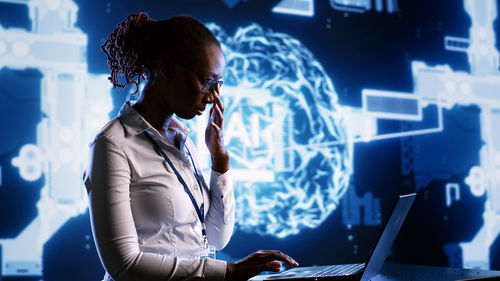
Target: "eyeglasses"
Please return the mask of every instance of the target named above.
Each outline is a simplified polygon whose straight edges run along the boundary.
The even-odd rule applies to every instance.
[[[189,70],[197,75],[202,83],[202,86],[201,91],[204,92],[210,91],[208,92],[213,93],[216,91],[216,85],[218,85],[218,88],[221,88],[223,84],[223,80],[219,80],[212,78],[210,78],[206,79],[202,74],[183,63],[177,60],[176,61],[177,63]]]

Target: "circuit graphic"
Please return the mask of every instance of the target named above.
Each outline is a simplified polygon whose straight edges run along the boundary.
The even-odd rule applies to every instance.
[[[221,42],[227,61],[223,101],[226,105],[225,139],[231,154],[238,205],[238,230],[262,235],[283,238],[317,227],[337,209],[340,200],[344,200],[341,219],[345,225],[376,225],[380,223],[380,200],[369,192],[357,196],[348,181],[353,177],[353,158],[357,144],[418,135],[437,134],[443,131],[443,111],[457,106],[476,105],[481,109],[481,128],[483,143],[480,164],[471,168],[465,182],[474,196],[486,196],[484,224],[472,241],[460,243],[464,267],[489,268],[490,247],[500,231],[500,136],[495,128],[500,124],[499,71],[499,53],[495,46],[493,23],[497,18],[497,3],[493,0],[478,1],[464,0],[464,7],[471,20],[469,38],[446,36],[443,44],[448,51],[465,52],[469,58],[470,72],[457,72],[447,65],[430,66],[418,61],[411,62],[414,85],[413,92],[399,92],[365,88],[362,92],[362,106],[358,108],[338,105],[334,84],[314,55],[298,40],[286,34],[271,31],[255,24],[239,28],[232,37],[216,24],[209,25]],[[84,213],[87,207],[87,199],[81,184],[81,173],[87,154],[87,145],[100,127],[108,120],[111,109],[110,86],[105,75],[88,74],[86,57],[87,35],[75,27],[78,8],[72,0],[9,0],[0,1],[28,6],[31,23],[30,30],[0,27],[0,67],[12,70],[37,69],[41,74],[41,121],[37,126],[37,142],[24,144],[10,162],[25,182],[43,179],[44,183],[37,206],[38,216],[15,237],[1,240],[1,276],[43,276],[42,249],[47,240],[72,217]],[[415,124],[403,131],[383,132],[378,126],[379,120],[398,120]],[[446,186],[446,199],[442,205],[450,206],[461,199],[459,185],[451,181]],[[203,135],[193,135],[205,168],[209,167],[209,158],[203,147]],[[371,1],[348,2],[349,6],[369,10]],[[314,12],[312,1],[303,1],[300,11]],[[203,131],[206,121],[201,118],[192,125],[198,133]],[[397,1],[387,1],[386,8],[395,7]],[[281,1],[278,6],[289,7],[290,1]],[[360,215],[360,207],[365,209],[363,220]],[[339,9],[339,1],[329,1]],[[0,177],[0,188],[6,186]],[[1,177],[5,171],[0,167]]]

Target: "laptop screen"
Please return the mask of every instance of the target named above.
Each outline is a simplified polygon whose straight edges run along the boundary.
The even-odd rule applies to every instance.
[[[369,259],[364,269],[361,279],[361,281],[367,281],[379,273],[392,247],[393,243],[396,238],[405,219],[416,196],[413,192],[412,194],[400,195],[397,200],[392,210],[391,214],[386,223],[376,245],[373,249]]]

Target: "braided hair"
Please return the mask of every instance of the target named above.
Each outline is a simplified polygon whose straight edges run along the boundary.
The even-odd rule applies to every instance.
[[[138,14],[131,14],[119,24],[109,35],[106,41],[101,47],[107,58],[107,62],[111,72],[109,79],[115,88],[118,87],[123,88],[131,84],[136,84],[136,89],[133,94],[138,93],[139,85],[151,72],[159,60],[167,57],[183,60],[189,59],[196,51],[200,45],[208,43],[213,43],[220,47],[220,43],[208,28],[191,16],[175,16],[169,19],[157,21],[152,19],[145,13],[142,12]],[[120,85],[119,78],[122,74],[125,78],[125,82]]]

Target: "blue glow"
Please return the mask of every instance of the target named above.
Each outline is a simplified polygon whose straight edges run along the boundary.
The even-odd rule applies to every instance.
[[[373,8],[378,12],[383,12],[384,8],[384,3],[385,1],[385,6],[388,13],[394,13],[398,11],[398,0],[374,0],[375,7],[372,6],[372,0],[329,0],[330,5],[333,9],[338,11],[358,13],[363,13],[372,10]]]
[[[221,41],[226,60],[225,85],[222,92],[226,118],[225,138],[231,155],[233,172],[236,180],[237,216],[238,228],[244,231],[283,238],[289,235],[298,233],[305,228],[315,228],[325,220],[336,208],[348,185],[351,169],[351,161],[347,144],[345,126],[332,82],[321,65],[299,41],[289,35],[267,31],[255,24],[237,30],[233,37],[229,37],[219,26],[212,23],[211,28]],[[320,144],[339,140],[339,145],[327,147]]]
[[[276,13],[280,13],[293,15],[306,16],[310,17],[314,16],[314,0],[281,0],[276,6],[272,8],[272,12]]]
[[[223,0],[223,1],[229,8],[233,8],[235,6],[240,2],[245,2],[248,0]]]
[[[445,187],[446,201],[446,206],[449,207],[451,206],[454,201],[459,201],[460,199],[460,187],[458,183],[447,183]]]
[[[108,121],[108,114],[111,109],[110,86],[106,75],[95,75],[87,73],[87,60],[86,56],[87,38],[75,25],[78,7],[70,0],[28,1],[3,1],[4,2],[28,5],[32,26],[30,31],[15,28],[5,29],[0,25],[0,68],[6,67],[14,70],[37,69],[42,73],[41,88],[41,109],[43,117],[37,127],[37,143],[23,145],[18,155],[11,160],[11,164],[18,168],[21,178],[27,181],[34,181],[45,175],[40,200],[37,204],[38,216],[15,238],[0,240],[2,246],[1,273],[5,276],[42,276],[42,253],[44,244],[71,218],[85,212],[88,204],[81,182],[82,167],[87,157],[87,145],[96,133]]]
[[[422,121],[422,109],[418,97],[404,93],[398,93],[385,91],[365,90],[362,91],[363,108],[368,115],[379,118],[390,119],[405,120]]]
[[[362,13],[371,10],[372,6],[372,1],[370,0],[357,0],[352,1],[338,0],[329,0],[330,4],[333,9],[340,11],[351,12]],[[377,0],[376,2],[376,6],[377,10],[381,10],[382,6],[382,2],[381,0]]]
[[[469,172],[469,176],[465,179],[465,184],[467,184],[470,188],[471,193],[475,196],[480,197],[484,195],[486,191],[486,176],[484,170],[479,167],[479,166],[475,166],[471,168]]]
[[[40,149],[35,145],[31,144],[27,144],[22,147],[19,153],[18,157],[13,158],[11,164],[14,166],[19,168],[19,172],[22,178],[27,181],[36,181],[41,177],[42,173],[42,157]]]
[[[451,48],[447,42],[446,46],[453,51],[465,51],[469,59],[471,73],[455,72],[451,70],[449,66],[440,66],[430,67],[421,62],[413,62],[413,70],[415,83],[416,95],[427,102],[443,106],[448,109],[457,106],[477,105],[481,110],[481,133],[484,144],[480,152],[480,166],[475,166],[470,169],[469,176],[465,179],[465,183],[470,186],[472,194],[476,196],[486,193],[487,198],[483,215],[484,224],[471,242],[460,243],[463,257],[463,267],[489,269],[490,247],[500,232],[500,179],[499,175],[500,167],[500,136],[496,128],[500,122],[500,101],[497,94],[500,87],[499,76],[499,53],[495,46],[493,23],[497,17],[497,6],[495,0],[482,1],[464,0],[464,6],[472,21],[469,40],[454,40],[464,45],[452,44],[456,47]],[[447,187],[447,206],[451,205],[453,198]],[[455,195],[454,199],[459,199],[459,195]],[[467,42],[469,46],[465,48]]]
[[[351,187],[347,191],[343,198],[342,211],[342,223],[348,227],[363,225],[369,225],[371,226],[380,225],[381,221],[380,199],[374,197],[372,193],[368,192],[361,196],[357,196],[355,190]]]

